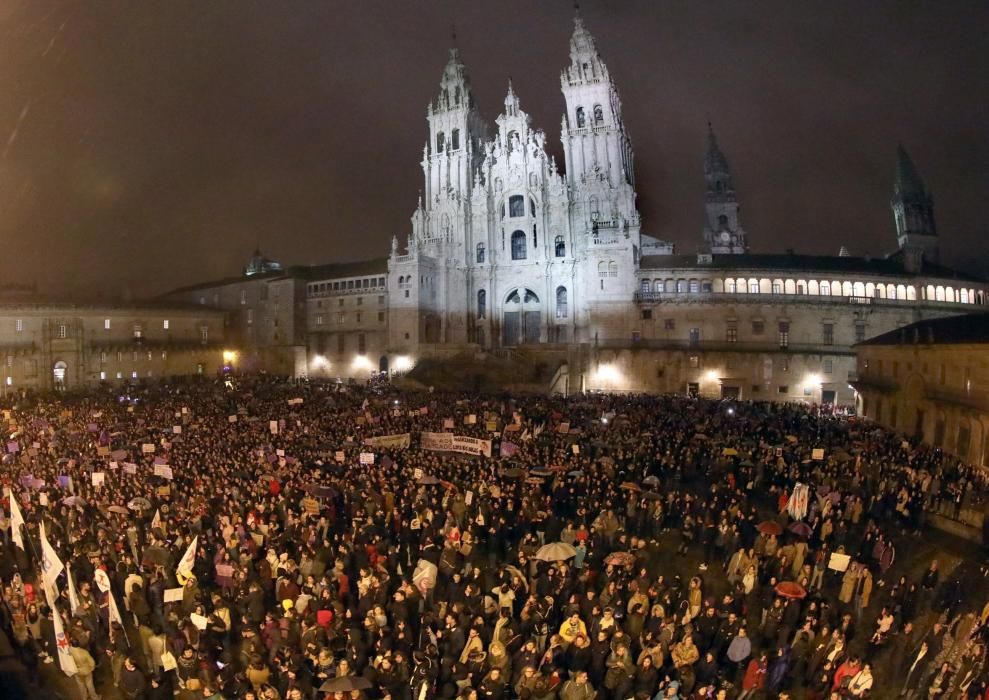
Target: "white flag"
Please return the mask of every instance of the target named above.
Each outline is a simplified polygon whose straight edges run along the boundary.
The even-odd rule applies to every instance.
[[[13,489],[10,490],[10,521],[12,532],[12,539],[17,546],[23,550],[25,550],[23,539],[21,532],[21,528],[24,524],[24,520],[15,496]]]
[[[193,539],[179,563],[176,571],[177,575],[187,576],[191,575],[195,562],[196,553],[198,544],[198,535]]]
[[[47,538],[43,521],[40,527],[41,550],[41,560],[43,583],[48,594],[50,604],[53,605],[57,597],[56,581],[58,577],[64,569],[64,565],[60,560]]]
[[[66,567],[66,571],[70,606],[70,612],[74,615],[79,606],[78,594],[73,581],[70,567]]]
[[[56,607],[53,611],[53,623],[59,662],[61,668],[65,674],[71,676],[79,672],[69,649],[69,642],[65,634],[61,617],[61,614]]]
[[[161,528],[161,524],[160,509],[156,509],[156,512],[151,523],[151,528],[156,529]]]
[[[108,595],[109,621],[118,623],[124,625],[112,592],[111,583],[108,574],[103,569],[97,568],[94,573],[94,580],[99,590]]]

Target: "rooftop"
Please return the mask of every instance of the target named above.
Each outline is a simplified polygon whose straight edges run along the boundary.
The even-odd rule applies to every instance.
[[[689,268],[722,270],[743,269],[757,269],[787,271],[794,272],[808,270],[819,272],[850,273],[888,275],[928,276],[982,283],[986,280],[937,264],[924,261],[922,271],[916,274],[906,271],[899,253],[877,258],[845,256],[811,255],[792,253],[779,254],[716,254],[710,256],[711,262],[699,262],[698,255],[663,255],[643,256],[639,267],[643,270],[670,268]]]
[[[989,313],[979,313],[924,320],[900,328],[875,337],[858,344],[858,346],[881,346],[914,344],[925,345],[976,344],[989,344]]]

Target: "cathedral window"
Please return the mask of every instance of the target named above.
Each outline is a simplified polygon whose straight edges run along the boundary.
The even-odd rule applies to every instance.
[[[513,218],[525,216],[524,197],[521,195],[514,195],[509,198],[509,216]]]
[[[459,129],[453,129],[451,135],[451,150],[458,150],[460,147],[460,133]]]
[[[478,243],[476,247],[476,263],[484,263],[485,261],[486,248],[484,243]]]
[[[603,110],[601,105],[594,105],[593,111],[594,121],[595,125],[601,125],[603,122]]]
[[[526,259],[526,235],[523,231],[517,230],[511,235],[511,255],[513,260],[522,260]]]
[[[486,290],[481,289],[477,293],[477,316],[480,320],[486,318]]]
[[[555,257],[561,258],[566,256],[566,247],[563,235],[557,235],[555,238]]]
[[[618,277],[618,266],[616,262],[610,261],[608,265],[609,276],[613,278]]]
[[[568,293],[566,288],[560,285],[556,290],[556,318],[567,318],[568,314]]]
[[[444,148],[445,142],[445,134],[442,132],[438,132],[436,138],[436,148],[437,152],[442,152]]]
[[[585,112],[583,107],[578,107],[576,110],[576,122],[577,128],[584,128],[586,124]]]
[[[603,278],[607,277],[607,263],[603,261],[598,263],[598,269],[599,277]]]
[[[718,217],[718,221],[719,231],[726,231],[729,229],[728,222],[728,216],[723,214]]]

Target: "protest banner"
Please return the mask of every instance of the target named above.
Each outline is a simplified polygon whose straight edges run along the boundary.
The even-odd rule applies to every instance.
[[[398,434],[379,436],[366,438],[364,441],[365,446],[381,448],[409,448],[411,441],[411,433]]]

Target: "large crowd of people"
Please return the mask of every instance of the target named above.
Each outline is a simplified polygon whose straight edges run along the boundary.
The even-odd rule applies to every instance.
[[[1,619],[38,683],[64,687],[80,699],[376,700],[573,700],[891,697],[988,700],[989,578],[977,546],[967,558],[937,558],[930,516],[950,519],[980,506],[988,492],[985,472],[869,424],[808,406],[716,401],[679,396],[584,395],[567,398],[463,395],[242,378],[71,395],[21,398],[3,405]]]

